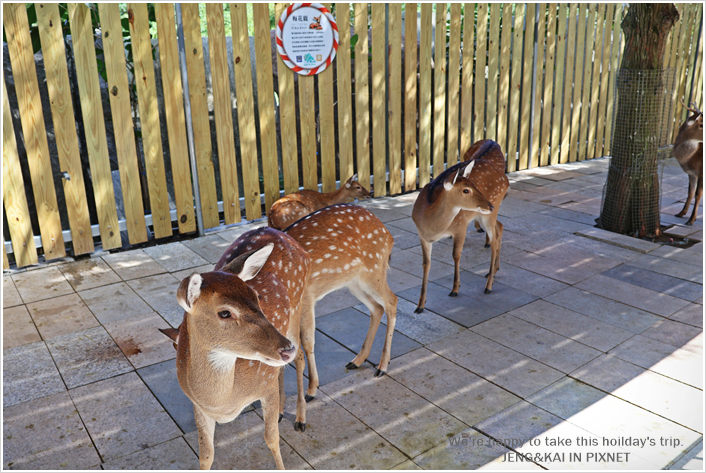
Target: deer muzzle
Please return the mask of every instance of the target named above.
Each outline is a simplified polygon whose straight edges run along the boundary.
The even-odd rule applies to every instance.
[[[296,348],[292,345],[290,345],[290,346],[286,348],[280,349],[278,351],[283,362],[287,363],[291,361],[294,357],[296,350]]]

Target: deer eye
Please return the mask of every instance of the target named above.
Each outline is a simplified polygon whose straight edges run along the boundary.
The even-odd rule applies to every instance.
[[[231,317],[231,315],[230,311],[225,310],[223,311],[218,312],[218,316],[223,319],[226,319]]]
[[[466,189],[463,190],[464,195],[465,194],[469,194],[470,192],[470,190],[466,188]]]

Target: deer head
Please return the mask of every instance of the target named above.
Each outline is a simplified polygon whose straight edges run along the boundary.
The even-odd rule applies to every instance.
[[[703,113],[695,106],[697,105],[691,102],[692,108],[681,102],[685,109],[692,113],[680,127],[679,132],[675,140],[675,147],[680,143],[692,140],[696,142],[703,142]]]
[[[361,185],[357,180],[357,174],[355,174],[347,180],[341,189],[342,197],[346,198],[339,203],[344,203],[351,199],[357,199],[362,200],[371,198],[370,192]]]
[[[455,173],[451,173],[446,179],[443,184],[449,204],[454,207],[463,210],[478,212],[482,214],[490,214],[494,209],[493,204],[486,198],[469,178],[471,171],[474,167],[475,161],[471,161],[468,165],[462,167]]]
[[[296,347],[271,324],[262,312],[256,291],[245,283],[255,277],[266,262],[275,245],[271,243],[259,249],[242,254],[220,270],[202,274],[195,273],[183,280],[178,288],[177,299],[181,307],[192,317],[194,330],[190,337],[210,346],[208,358],[212,366],[217,369],[232,367],[237,358],[259,361],[272,366],[283,366],[293,359]]]

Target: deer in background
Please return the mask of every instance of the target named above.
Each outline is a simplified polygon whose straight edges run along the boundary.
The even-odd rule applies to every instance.
[[[432,244],[445,236],[453,236],[453,257],[455,265],[454,282],[451,297],[457,296],[460,288],[460,260],[468,224],[473,220],[477,221],[486,233],[486,241],[491,245],[491,261],[485,289],[486,295],[491,292],[495,274],[499,268],[499,259],[502,240],[503,226],[497,219],[499,208],[509,188],[509,182],[505,174],[505,159],[499,145],[490,139],[474,143],[464,156],[464,161],[444,171],[422,189],[414,204],[412,218],[417,228],[423,253],[423,282],[418,306],[415,313],[423,312],[426,301],[426,293],[430,268]]]
[[[692,113],[680,127],[674,143],[673,155],[689,178],[689,184],[688,193],[684,207],[676,216],[683,217],[688,211],[691,201],[695,197],[693,213],[685,225],[691,225],[695,222],[698,212],[698,207],[703,193],[703,113],[692,103],[693,108],[688,107],[682,102],[683,107]]]
[[[333,291],[345,287],[369,309],[371,316],[369,328],[360,352],[345,368],[357,369],[369,356],[375,336],[384,311],[387,315],[387,329],[382,355],[375,376],[382,377],[387,371],[391,354],[391,343],[396,320],[397,297],[387,285],[387,273],[394,240],[380,220],[367,210],[352,204],[340,204],[321,209],[291,225],[285,232],[294,239],[308,252],[311,259],[311,268],[302,305],[302,324],[315,320],[314,311],[316,302]],[[309,385],[306,399],[310,400],[315,396],[319,381],[314,362],[310,358]],[[314,334],[314,327],[302,329],[302,344],[308,358],[313,351],[314,339],[307,339],[308,334]]]
[[[193,274],[182,281],[177,292],[177,301],[186,312],[179,329],[162,330],[174,340],[177,350],[177,373],[180,386],[193,403],[199,438],[199,460],[201,469],[210,469],[214,458],[214,437],[215,423],[231,422],[246,407],[258,399],[262,404],[265,426],[265,440],[273,455],[278,469],[284,469],[280,452],[278,422],[282,419],[285,399],[282,367],[294,359],[296,364],[298,395],[295,429],[304,431],[306,426],[306,404],[303,393],[303,374],[305,362],[300,346],[300,325],[313,327],[313,322],[301,323],[302,298],[306,291],[305,284],[310,267],[309,255],[292,238],[278,231],[264,227],[245,233],[232,244],[218,262],[213,272]]]
[[[357,181],[357,174],[353,174],[337,191],[329,193],[321,193],[310,190],[304,190],[285,196],[274,203],[270,209],[268,216],[268,223],[270,227],[283,230],[298,220],[315,211],[328,206],[347,202],[353,199],[369,199],[372,194]]]

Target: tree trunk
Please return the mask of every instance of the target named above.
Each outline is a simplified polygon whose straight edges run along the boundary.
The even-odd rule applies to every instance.
[[[673,4],[631,4],[621,26],[626,38],[621,68],[617,76],[618,103],[613,138],[611,163],[599,222],[602,228],[618,233],[636,234],[641,237],[659,235],[659,182],[657,164],[657,152],[661,123],[661,114],[666,96],[666,72],[661,71],[666,41],[670,30],[679,18],[679,14]]]

